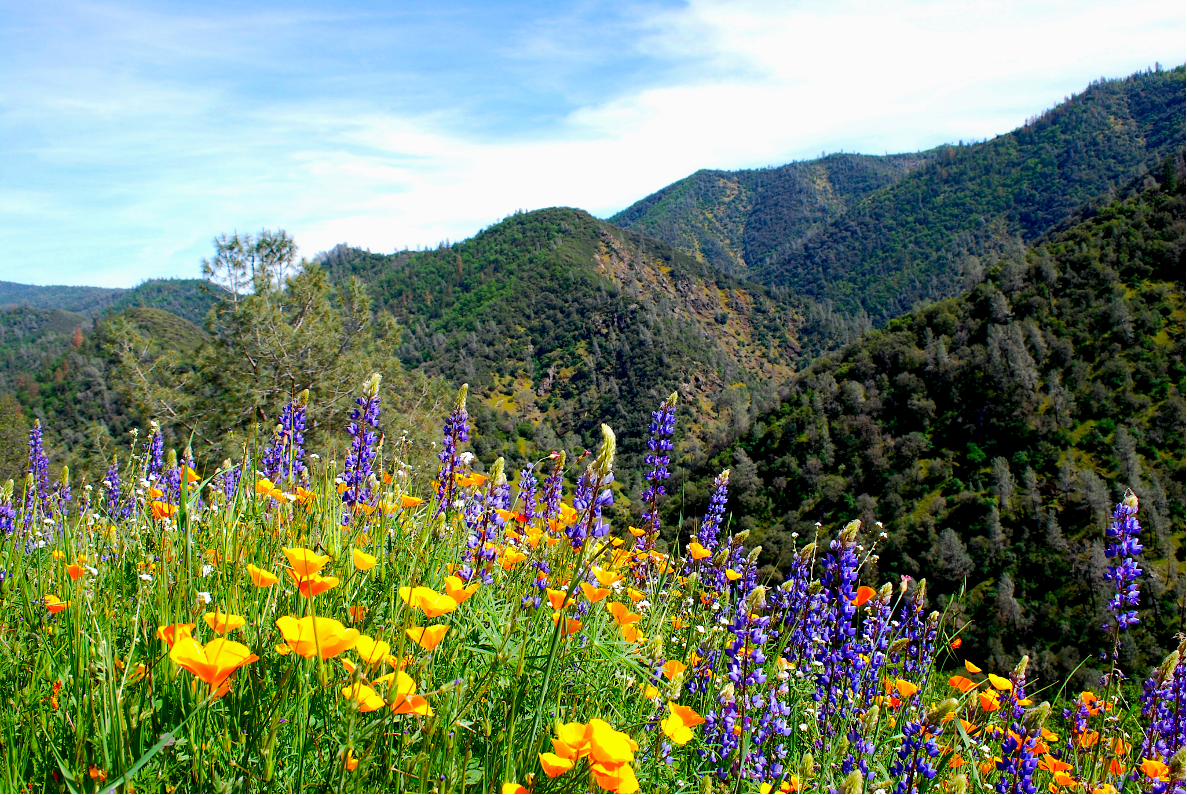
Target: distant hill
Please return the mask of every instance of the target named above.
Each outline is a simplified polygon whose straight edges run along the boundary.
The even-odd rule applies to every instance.
[[[982,143],[946,147],[906,159],[848,157],[848,171],[838,174],[832,158],[802,164],[764,186],[749,172],[700,172],[615,215],[613,221],[651,233],[722,269],[785,288],[850,315],[866,315],[877,326],[921,303],[953,295],[977,281],[998,257],[1011,256],[1082,205],[1107,194],[1175,151],[1184,139],[1185,70],[1180,68],[1094,83],[1088,89],[1014,131]],[[835,200],[829,213],[827,196],[846,192],[846,200]],[[815,203],[815,213],[795,210]]]
[[[581,210],[555,208],[512,216],[469,240],[433,251],[378,255],[340,246],[323,257],[323,265],[338,278],[355,274],[369,282],[374,298],[407,328],[401,354],[405,364],[474,388],[481,426],[474,445],[487,463],[500,453],[521,458],[546,454],[550,448],[591,446],[599,422],[608,422],[618,431],[624,456],[640,452],[652,411],[672,391],[679,392],[686,433],[682,454],[694,460],[748,425],[755,411],[776,401],[778,386],[789,378],[797,348],[795,308],[768,289],[730,277],[658,241],[596,219]]]
[[[763,262],[786,245],[801,243],[826,224],[844,214],[853,204],[873,192],[886,187],[931,161],[937,152],[882,156],[836,154],[816,160],[793,163],[776,168],[737,171],[701,170],[641,200],[609,219],[612,223],[662,240],[729,274],[745,277],[757,271],[750,264]]]
[[[688,487],[684,516],[699,515],[717,469],[733,467],[729,507],[736,527],[753,528],[769,571],[787,567],[796,532],[801,545],[819,533],[822,544],[851,518],[863,518],[867,549],[877,542],[876,520],[884,522],[890,537],[877,545],[876,580],[926,576],[936,606],[965,586],[964,608],[957,615],[970,655],[1004,669],[1022,653],[1030,653],[1032,669],[1047,682],[1063,679],[1099,647],[1099,626],[1107,606],[1103,542],[1110,509],[1128,486],[1141,497],[1145,555],[1140,635],[1126,641],[1121,652],[1134,671],[1157,663],[1182,627],[1184,554],[1185,244],[1183,150],[1106,205],[1084,211],[1015,257],[999,259],[976,288],[895,319],[840,351],[821,357],[798,375],[784,404],[759,418],[752,429]],[[1089,688],[1099,675],[1090,662],[1077,676]]]
[[[192,279],[156,279],[145,281],[133,289],[66,286],[39,286],[0,281],[0,309],[23,307],[34,309],[54,309],[77,313],[93,318],[107,311],[120,311],[129,307],[141,306],[168,311],[198,325],[202,324],[209,309],[213,304],[220,288],[204,280]]]

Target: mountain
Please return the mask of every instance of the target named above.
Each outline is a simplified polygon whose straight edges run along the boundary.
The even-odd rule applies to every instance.
[[[937,152],[884,156],[836,154],[817,160],[793,163],[776,168],[737,171],[701,170],[632,205],[609,219],[615,225],[647,234],[676,247],[726,273],[744,277],[753,272],[750,263],[761,263],[790,243],[800,243],[869,194],[890,185],[934,159]]]
[[[367,281],[377,305],[387,309],[406,328],[400,354],[405,364],[471,386],[477,396],[475,450],[488,463],[498,454],[531,459],[562,445],[567,449],[591,447],[599,424],[607,421],[619,433],[620,449],[628,458],[641,452],[652,410],[673,390],[681,394],[681,416],[688,431],[680,454],[694,461],[747,426],[758,408],[775,403],[798,349],[795,304],[770,289],[732,278],[654,239],[610,225],[576,209],[553,208],[511,217],[466,241],[432,251],[378,255],[340,246],[322,257],[322,264],[337,278],[356,275]]]
[[[1033,669],[1048,682],[1061,680],[1099,648],[1109,589],[1104,579],[1104,531],[1112,506],[1129,486],[1141,497],[1145,552],[1141,627],[1126,637],[1121,653],[1135,671],[1158,662],[1181,628],[1184,605],[1184,273],[1184,161],[1182,152],[1120,192],[1121,197],[1067,220],[1017,256],[999,259],[972,290],[903,315],[799,372],[783,405],[759,418],[752,429],[686,489],[682,515],[693,515],[708,502],[712,474],[732,466],[730,508],[736,526],[751,529],[770,573],[787,566],[794,544],[818,538],[822,545],[849,519],[861,517],[866,548],[877,546],[876,580],[927,576],[933,604],[942,609],[950,595],[967,590],[956,616],[970,656],[1001,667],[1029,652]],[[1089,662],[1076,676],[1088,688],[1100,674]],[[884,522],[888,538],[879,542],[876,520]]]
[[[845,192],[847,180],[832,177],[832,158],[796,165],[802,173],[830,174],[795,193],[784,188],[791,176],[769,183],[779,195],[769,196],[763,189],[731,189],[753,179],[752,172],[700,172],[617,214],[612,220],[650,233],[728,272],[740,272],[760,282],[782,287],[853,316],[868,316],[877,326],[921,303],[955,294],[976,282],[998,257],[1011,256],[1082,205],[1106,194],[1174,152],[1184,139],[1185,70],[1143,72],[1121,80],[1103,80],[1014,131],[985,142],[947,147],[912,157],[852,159],[862,188],[848,188],[847,201],[834,203],[838,213],[795,214],[799,208],[831,192]]]
[[[155,279],[146,281],[134,288],[109,288],[66,286],[39,286],[0,281],[0,309],[20,308],[61,310],[94,318],[105,312],[140,306],[168,311],[198,325],[202,324],[206,314],[215,301],[220,288],[205,280],[191,279]]]

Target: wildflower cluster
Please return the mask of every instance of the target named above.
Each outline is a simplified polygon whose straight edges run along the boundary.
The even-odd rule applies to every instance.
[[[349,447],[342,463],[304,451],[305,394],[282,411],[276,432],[205,473],[189,451],[166,450],[159,426],[104,473],[96,499],[71,499],[68,471],[52,486],[38,426],[33,429],[26,483],[0,487],[0,593],[7,615],[0,627],[0,746],[3,789],[145,790],[192,789],[563,792],[708,791],[1082,792],[1182,790],[1184,772],[1184,646],[1146,677],[1132,709],[1118,668],[1117,639],[1137,618],[1137,499],[1125,498],[1109,531],[1113,661],[1100,696],[1086,691],[1051,706],[1028,677],[1027,658],[999,676],[960,654],[961,640],[944,619],[949,605],[930,605],[926,580],[873,581],[876,539],[854,520],[793,550],[784,575],[762,580],[749,530],[729,531],[729,470],[722,472],[690,538],[664,537],[660,509],[674,427],[674,397],[655,412],[642,503],[631,507],[614,474],[616,438],[606,425],[598,451],[571,467],[563,450],[535,462],[481,461],[465,448],[470,432],[463,388],[447,421],[433,471],[422,474],[383,452],[378,375],[363,383],[345,430]],[[632,508],[644,527],[619,526],[618,511]]]

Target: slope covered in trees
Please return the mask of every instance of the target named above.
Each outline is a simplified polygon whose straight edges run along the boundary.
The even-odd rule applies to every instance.
[[[759,406],[773,405],[797,348],[794,313],[785,300],[765,288],[735,280],[655,240],[610,225],[575,209],[556,208],[514,216],[462,243],[432,251],[384,256],[343,248],[330,252],[322,263],[336,278],[356,274],[370,283],[373,298],[406,328],[399,352],[405,364],[459,383],[469,382],[486,408],[476,408],[480,430],[477,451],[486,460],[505,453],[516,458],[540,455],[555,447],[586,448],[601,421],[615,426],[624,455],[640,452],[652,411],[672,390],[679,391],[688,434],[685,453],[694,459],[748,425]]]
[[[196,279],[153,279],[129,289],[70,286],[40,286],[0,281],[0,308],[21,308],[59,310],[85,315],[94,318],[108,311],[116,311],[139,306],[168,311],[198,325],[202,324],[206,314],[217,298],[218,289],[208,281]]]
[[[883,156],[836,154],[816,160],[793,163],[776,168],[737,171],[701,170],[637,202],[609,219],[616,225],[652,236],[684,251],[726,273],[744,277],[752,274],[751,264],[763,262],[783,247],[800,244],[867,195],[890,185],[930,161],[936,152]]]
[[[1121,651],[1136,668],[1157,663],[1182,626],[1184,553],[1184,155],[1171,162],[1133,187],[1130,194],[1069,222],[1018,257],[1001,259],[973,290],[903,316],[836,353],[820,358],[796,378],[788,400],[758,421],[748,435],[713,461],[717,468],[733,467],[730,506],[736,524],[753,529],[769,571],[787,568],[791,535],[826,538],[851,517],[864,519],[863,542],[881,555],[870,581],[927,576],[934,604],[966,589],[958,617],[969,652],[1007,665],[1024,652],[1047,682],[1068,675],[1099,646],[1099,627],[1108,608],[1102,529],[1126,486],[1141,497],[1144,527],[1143,622]],[[708,498],[708,473],[688,488],[684,515],[695,515]],[[1098,674],[1090,660],[1077,676],[1090,686]],[[875,520],[884,522],[888,538],[879,542]]]
[[[733,272],[742,267],[756,280],[785,288],[823,304],[826,310],[866,317],[877,326],[921,303],[956,294],[978,280],[996,257],[1013,255],[1081,205],[1125,183],[1177,149],[1184,137],[1184,68],[1144,73],[1120,80],[1103,80],[1015,131],[982,143],[947,147],[917,156],[917,161],[870,158],[863,161],[874,176],[859,183],[871,191],[853,190],[836,217],[822,211],[798,223],[789,221],[787,201],[765,199],[762,188],[707,190],[710,173],[722,187],[731,184],[729,172],[701,172],[660,192],[614,217],[619,222],[643,229]],[[798,165],[803,170],[828,168],[832,158]],[[742,183],[751,172],[736,172],[733,182]],[[815,197],[808,189],[800,203],[810,203]]]

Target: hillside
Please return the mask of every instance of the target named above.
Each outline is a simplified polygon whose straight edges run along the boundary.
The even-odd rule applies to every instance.
[[[701,170],[637,202],[609,219],[613,224],[652,236],[684,251],[726,273],[746,278],[752,271],[751,264],[764,262],[783,246],[800,244],[870,193],[893,184],[935,158],[935,151],[916,154],[879,156],[836,154],[816,160],[793,163],[777,168],[735,171]]]
[[[769,571],[787,566],[792,533],[809,540],[823,521],[822,540],[854,516],[865,520],[867,546],[875,542],[874,520],[884,521],[890,538],[879,545],[875,580],[927,576],[936,606],[965,586],[964,637],[969,654],[1003,665],[1029,651],[1033,668],[1048,682],[1064,677],[1097,648],[1105,601],[1101,534],[1112,505],[1128,485],[1141,497],[1147,572],[1142,580],[1144,623],[1121,653],[1137,668],[1158,662],[1182,625],[1184,552],[1184,197],[1182,149],[1176,159],[1134,185],[1126,196],[1066,224],[1016,258],[1000,260],[973,290],[913,312],[832,355],[821,357],[797,377],[787,402],[759,419],[749,435],[714,460],[716,468],[733,467],[731,509],[736,524],[753,529]],[[685,515],[695,515],[707,501],[712,471],[689,488]],[[1097,675],[1090,664],[1077,675],[1089,687]]]
[[[156,279],[145,281],[133,289],[66,286],[40,286],[0,281],[0,309],[23,308],[67,311],[95,318],[105,312],[140,306],[168,311],[198,325],[202,324],[208,311],[214,303],[218,288],[205,280],[193,279]]]
[[[778,386],[789,378],[797,346],[794,315],[786,300],[767,289],[730,278],[658,241],[615,227],[578,210],[555,208],[514,216],[466,241],[440,250],[382,256],[340,247],[326,255],[322,263],[338,278],[355,274],[368,281],[377,304],[389,310],[406,329],[400,353],[405,364],[459,383],[468,381],[487,408],[479,413],[478,453],[485,460],[505,453],[518,458],[542,455],[555,446],[589,447],[599,422],[609,422],[618,431],[624,456],[640,452],[651,412],[672,390],[681,393],[681,416],[688,431],[681,454],[692,460],[702,459],[707,449],[748,426],[757,409],[776,400]]]
[[[729,188],[728,172],[718,172],[719,191],[693,188],[713,179],[699,175],[672,186],[614,217],[616,221],[644,230],[733,273],[740,269],[739,257],[751,278],[790,290],[854,317],[868,316],[877,326],[923,302],[954,295],[977,281],[998,257],[1010,256],[1077,208],[1125,183],[1179,147],[1184,137],[1184,68],[1100,82],[1016,130],[982,143],[945,147],[912,160],[866,159],[867,167],[887,163],[865,183],[870,191],[853,190],[838,216],[821,211],[810,220],[788,221],[788,201]],[[801,170],[828,169],[831,158],[800,165]],[[802,193],[804,203],[817,197],[811,190]],[[764,242],[749,246],[747,234]]]

